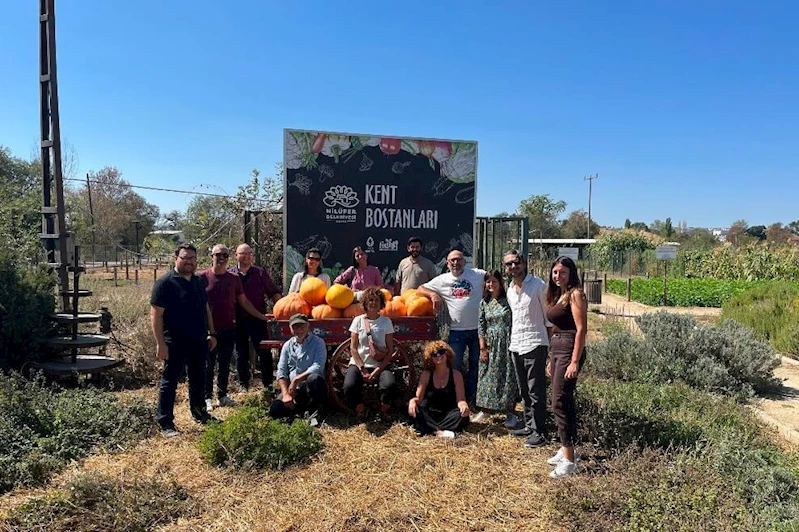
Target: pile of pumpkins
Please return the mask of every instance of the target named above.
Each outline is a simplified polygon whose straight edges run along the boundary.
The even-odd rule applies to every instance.
[[[362,303],[355,302],[356,294],[346,285],[335,284],[329,288],[319,279],[315,277],[310,277],[302,281],[299,293],[290,293],[276,302],[273,313],[277,320],[287,320],[297,312],[316,319],[352,318],[365,313]],[[435,315],[434,307],[430,299],[417,294],[415,289],[406,290],[400,295],[392,297],[391,293],[385,289],[380,289],[386,304],[380,313],[388,317],[421,316],[431,316]]]

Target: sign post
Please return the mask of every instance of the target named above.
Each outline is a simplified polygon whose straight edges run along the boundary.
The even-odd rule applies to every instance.
[[[663,306],[667,306],[667,276],[668,262],[676,259],[677,253],[677,249],[676,245],[663,245],[656,247],[656,260],[664,260],[664,275],[663,298]]]

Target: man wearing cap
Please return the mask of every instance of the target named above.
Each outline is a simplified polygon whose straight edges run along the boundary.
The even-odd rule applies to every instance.
[[[245,312],[243,306],[239,305],[237,309],[237,333],[236,346],[237,354],[236,367],[239,382],[245,389],[249,387],[251,378],[251,373],[249,352],[250,344],[254,347],[258,359],[262,382],[265,389],[273,383],[273,364],[271,350],[265,350],[260,347],[260,342],[266,338],[266,330],[264,323]],[[237,265],[228,270],[240,278],[246,298],[261,315],[266,312],[266,300],[271,299],[274,303],[281,297],[281,293],[267,272],[261,267],[253,264],[253,249],[247,244],[240,244],[236,250]]]
[[[309,332],[309,320],[304,314],[294,314],[288,322],[294,336],[285,343],[282,347],[277,370],[277,377],[280,388],[280,395],[271,403],[270,416],[274,419],[291,418],[310,413],[310,422],[313,427],[318,424],[327,400],[327,385],[324,379],[324,374],[327,354],[324,341],[319,337]]]
[[[239,276],[227,270],[229,250],[225,244],[215,244],[211,252],[211,267],[201,272],[199,276],[204,282],[208,301],[217,335],[217,348],[211,351],[207,359],[205,393],[207,411],[211,411],[215,405],[212,402],[215,365],[218,359],[217,406],[235,407],[237,403],[227,395],[231,359],[237,336],[237,303],[252,320],[260,320],[261,328],[265,329],[266,316],[255,308],[246,297]]]

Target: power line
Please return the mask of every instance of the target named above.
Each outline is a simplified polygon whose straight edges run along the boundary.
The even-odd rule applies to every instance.
[[[235,198],[238,196],[221,194],[192,191],[154,187],[138,185],[134,185],[127,183],[115,183],[111,186],[129,187],[128,188],[168,192],[188,194],[226,198]],[[97,184],[109,184],[104,181],[96,180],[86,180],[75,178],[65,178],[65,180],[70,181],[89,182]],[[268,201],[256,198],[251,198],[250,201]]]

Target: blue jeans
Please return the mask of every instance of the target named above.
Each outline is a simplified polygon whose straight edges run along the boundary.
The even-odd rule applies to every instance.
[[[448,342],[452,348],[454,353],[453,367],[463,373],[462,369],[464,356],[468,347],[469,352],[468,365],[468,373],[464,375],[466,399],[468,403],[474,403],[476,396],[478,378],[479,346],[479,338],[477,329],[470,330],[451,330],[449,335]]]

